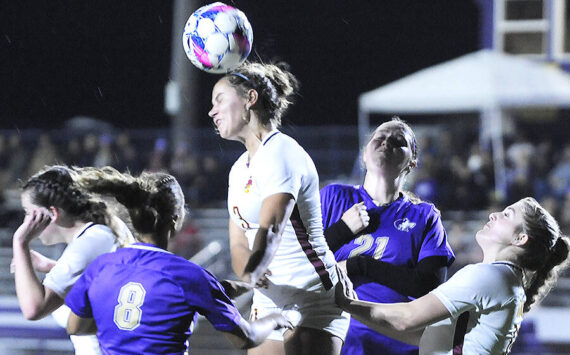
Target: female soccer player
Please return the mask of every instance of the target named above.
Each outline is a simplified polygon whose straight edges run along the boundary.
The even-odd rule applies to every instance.
[[[418,153],[416,140],[413,130],[397,117],[378,126],[364,148],[362,157],[366,170],[363,186],[340,184],[328,185],[321,190],[321,203],[325,235],[339,265],[346,263],[346,268],[360,300],[388,303],[405,302],[424,295],[445,280],[447,268],[454,260],[454,255],[448,243],[439,212],[432,204],[424,202],[402,190],[407,175],[417,165]],[[417,354],[417,347],[400,342],[378,333],[353,318],[342,350],[343,354]]]
[[[75,334],[93,332],[95,323],[98,338],[104,353],[155,354],[182,354],[186,349],[185,342],[191,332],[192,325],[199,313],[205,316],[217,330],[223,331],[233,344],[242,348],[252,347],[262,342],[272,330],[292,326],[282,315],[274,313],[251,323],[244,320],[215,277],[199,266],[167,251],[168,240],[182,227],[185,214],[184,198],[181,188],[173,176],[162,173],[144,173],[137,178],[127,174],[122,174],[110,167],[77,169],[79,174],[78,183],[90,191],[113,196],[128,209],[131,222],[138,242],[102,256],[94,260],[74,286],[66,298],[66,303],[72,310],[68,324],[68,333]]]
[[[99,255],[116,249],[119,244],[116,235],[122,236],[126,242],[132,236],[122,228],[126,227],[108,215],[106,205],[95,200],[88,194],[76,186],[73,180],[72,173],[68,168],[61,166],[53,166],[32,176],[23,184],[22,205],[25,212],[24,221],[13,235],[13,264],[17,296],[24,318],[31,320],[38,320],[50,314],[61,306],[67,293],[89,263]],[[45,244],[68,243],[67,247],[57,262],[47,258],[31,250],[29,244],[34,238],[38,238]],[[71,337],[77,352],[83,354],[100,354],[98,342],[94,336],[87,337]],[[48,272],[42,284],[33,270]],[[114,226],[112,230],[108,225]]]
[[[558,272],[568,264],[569,239],[561,235],[559,227],[553,217],[532,198],[525,198],[499,212],[492,213],[487,224],[476,233],[476,240],[483,251],[483,261],[463,268],[447,281],[426,295],[408,303],[384,304],[355,300],[351,295],[349,283],[336,289],[337,303],[360,321],[378,331],[397,336],[394,331],[415,331],[405,340],[419,344],[421,354],[452,354],[455,346],[466,354],[507,354],[516,338],[524,313],[530,310],[531,306],[545,296],[556,280]],[[469,312],[462,345],[454,343],[454,339],[461,339],[457,332],[458,317],[465,312]]]
[[[290,103],[289,99],[294,93],[297,82],[294,76],[281,65],[253,63],[245,63],[234,72],[226,75],[215,84],[212,94],[212,108],[209,113],[221,138],[242,142],[246,150],[233,165],[229,175],[228,207],[230,215],[229,232],[233,267],[236,274],[252,285],[258,283],[264,286],[254,290],[251,314],[253,320],[268,313],[296,307],[302,316],[299,326],[283,336],[282,332],[276,332],[260,347],[250,350],[248,354],[310,354],[338,354],[348,327],[348,318],[334,303],[332,288],[337,281],[334,257],[330,251],[323,236],[320,209],[317,171],[310,157],[296,141],[278,130],[282,115]]]

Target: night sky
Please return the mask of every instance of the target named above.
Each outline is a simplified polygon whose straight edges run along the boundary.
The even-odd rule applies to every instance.
[[[170,118],[164,111],[164,88],[170,72],[172,38],[173,2],[165,0],[63,1],[22,1],[0,0],[0,74],[1,129],[57,128],[73,116],[88,116],[106,121],[120,128],[167,127]],[[254,31],[254,45],[250,59],[281,60],[289,63],[292,71],[301,82],[301,91],[284,121],[297,125],[356,124],[358,95],[421,69],[476,50],[479,46],[478,9],[474,1],[463,0],[433,1],[401,0],[300,1],[237,0],[226,2],[239,8],[249,17]],[[200,126],[210,125],[206,114],[209,108],[211,88],[218,76],[204,73],[192,67],[195,78],[200,82],[199,103]],[[182,28],[175,32],[177,45],[181,45]]]

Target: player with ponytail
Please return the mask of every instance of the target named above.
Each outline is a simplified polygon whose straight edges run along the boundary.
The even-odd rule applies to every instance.
[[[265,63],[247,62],[219,79],[212,90],[212,108],[208,114],[221,138],[241,142],[246,150],[235,162],[229,174],[228,209],[230,215],[229,236],[233,270],[240,278],[251,285],[255,285],[251,314],[254,318],[271,312],[297,308],[301,323],[292,331],[275,331],[262,346],[250,350],[247,354],[299,354],[304,353],[339,354],[348,328],[348,315],[335,306],[333,286],[337,281],[334,257],[324,238],[321,219],[318,175],[312,159],[296,141],[279,130],[284,112],[289,106],[299,83],[284,63]]]
[[[236,347],[247,348],[259,345],[274,329],[291,328],[291,324],[280,313],[272,313],[253,322],[246,321],[229,298],[223,286],[205,269],[167,251],[168,242],[182,227],[186,215],[184,195],[180,186],[173,176],[163,173],[145,173],[135,177],[109,167],[97,168],[75,168],[78,185],[91,192],[114,198],[126,208],[137,242],[111,253],[100,256],[87,268],[68,295],[65,301],[72,311],[68,324],[68,333],[79,334],[96,332],[104,353],[124,353],[127,343],[129,353],[150,354],[183,354],[186,350],[186,341],[191,332],[198,313],[204,315],[216,329],[223,332]]]
[[[121,244],[120,240],[127,243],[132,236],[124,224],[109,215],[106,204],[77,186],[72,170],[64,166],[52,166],[36,174],[23,183],[21,199],[25,215],[24,221],[13,235],[13,258],[12,267],[14,272],[17,296],[24,318],[31,320],[38,320],[50,314],[63,305],[65,296],[90,262],[101,254],[115,250]],[[57,261],[49,259],[30,249],[30,242],[37,237],[46,245],[61,243],[68,244],[62,255]],[[97,338],[91,336],[86,337],[71,337],[77,352],[83,354],[100,354]],[[34,271],[48,273],[41,283]],[[68,309],[61,308],[57,313],[62,313],[62,319],[67,320]]]
[[[343,286],[336,287],[337,303],[354,317],[377,331],[420,346],[420,354],[452,354],[455,349],[462,348],[463,353],[476,354],[504,354],[509,352],[515,340],[524,315],[533,305],[544,297],[555,283],[559,272],[568,266],[570,239],[561,234],[558,223],[534,198],[525,198],[501,211],[490,214],[488,223],[476,233],[476,239],[483,252],[483,259],[481,263],[469,265],[461,269],[447,281],[426,295],[409,303],[383,304],[355,300],[352,296],[351,285],[345,277]],[[465,327],[457,327],[463,318]],[[464,328],[460,337],[457,333],[459,328]]]

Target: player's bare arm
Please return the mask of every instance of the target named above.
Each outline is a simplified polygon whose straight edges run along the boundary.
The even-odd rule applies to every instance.
[[[274,313],[266,316],[255,321],[249,322],[243,319],[241,321],[238,327],[230,332],[226,332],[225,334],[228,339],[235,347],[245,349],[255,347],[264,342],[267,337],[273,330],[282,328],[293,329],[293,325],[282,315],[278,313]]]
[[[229,223],[229,237],[232,265],[234,271],[237,276],[242,277],[244,273],[245,267],[251,255],[251,251],[249,248],[248,241],[243,230],[234,222],[230,218]]]
[[[21,310],[25,318],[29,320],[35,320],[43,318],[63,304],[63,300],[52,290],[42,284],[35,274],[32,255],[28,244],[43,231],[50,222],[52,217],[50,213],[45,209],[36,209],[27,213],[22,224],[15,232],[13,238],[13,266],[15,277],[16,291]]]
[[[69,335],[75,335],[96,334],[97,330],[96,324],[93,318],[82,318],[78,316],[72,311],[69,316],[66,330]]]
[[[252,253],[246,265],[243,280],[254,284],[264,275],[279,245],[281,236],[290,217],[295,203],[293,196],[287,193],[278,193],[265,198],[262,204],[259,219],[259,226],[252,249]]]
[[[398,340],[413,345],[418,345],[422,334],[426,326],[446,318],[450,318],[450,313],[436,296],[428,294],[409,303],[398,303],[388,304],[376,303],[358,300],[354,296],[351,283],[343,272],[339,272],[340,280],[336,287],[335,294],[335,298],[338,305],[344,310],[350,313],[357,320],[368,326],[374,330]]]

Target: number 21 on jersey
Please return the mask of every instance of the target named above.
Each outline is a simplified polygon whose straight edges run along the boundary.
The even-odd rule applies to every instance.
[[[380,260],[386,248],[389,238],[390,237],[383,237],[373,238],[370,234],[366,234],[358,237],[354,240],[354,244],[360,244],[350,252],[349,257],[353,257],[364,254],[370,250],[374,249],[372,255],[375,260]]]
[[[131,331],[138,327],[140,323],[142,315],[142,305],[143,305],[146,292],[143,286],[139,283],[134,282],[130,282],[121,287],[118,299],[118,303],[115,307],[114,316],[114,322],[119,329]]]

